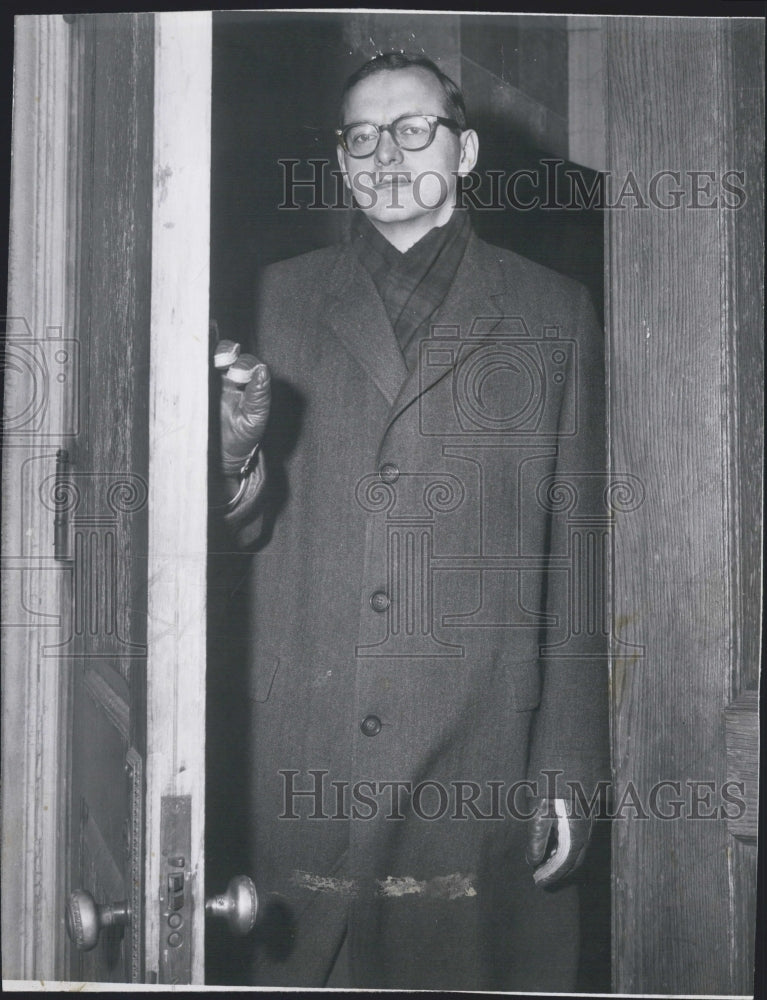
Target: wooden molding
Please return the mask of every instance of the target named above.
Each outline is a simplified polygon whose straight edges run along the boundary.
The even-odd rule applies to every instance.
[[[190,880],[194,911],[192,921],[192,983],[204,983],[204,815],[205,755],[206,597],[210,178],[211,14],[199,12],[155,14],[154,186],[152,236],[152,300],[150,362],[147,732],[146,970],[158,973],[160,944],[167,936],[160,924],[158,901],[161,876],[161,798],[168,795],[192,797]]]
[[[755,696],[728,705],[735,693],[756,687],[759,656],[761,473],[760,396],[756,390],[761,369],[763,216],[760,210],[763,152],[759,110],[764,108],[763,33],[748,19],[671,18],[604,18],[607,97],[607,168],[621,181],[631,173],[643,191],[662,170],[677,169],[684,178],[703,170],[720,179],[729,169],[745,172],[748,200],[735,212],[720,197],[698,212],[689,187],[679,210],[616,208],[608,211],[608,303],[610,451],[612,467],[641,478],[647,491],[642,509],[615,522],[613,572],[613,617],[616,639],[641,644],[645,655],[631,658],[614,643],[613,759],[619,784],[631,780],[642,795],[660,781],[711,782],[721,790],[729,777],[747,776],[747,800],[755,796]],[[754,833],[755,809],[749,806],[739,820],[728,820],[735,808],[723,800],[715,822],[616,822],[613,827],[613,950],[616,993],[746,993],[752,988],[756,851],[740,837]]]
[[[38,482],[55,472],[56,448],[63,446],[71,383],[50,383],[47,401],[29,421],[23,415],[29,405],[34,413],[44,388],[31,376],[6,381],[3,480],[2,586],[3,732],[2,824],[3,828],[2,956],[4,977],[23,979],[56,979],[62,966],[64,869],[61,833],[66,798],[59,784],[60,762],[66,758],[66,726],[61,723],[66,711],[67,667],[44,654],[46,646],[61,638],[58,614],[64,571],[53,559],[53,516],[46,506],[21,492],[25,474],[32,474]],[[16,17],[7,352],[12,359],[16,343],[18,358],[41,356],[50,361],[57,350],[51,339],[72,337],[71,316],[67,306],[70,92],[70,28],[60,15]]]

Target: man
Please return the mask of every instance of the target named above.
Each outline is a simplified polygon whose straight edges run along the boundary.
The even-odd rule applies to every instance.
[[[602,347],[586,293],[573,282],[475,238],[467,213],[455,205],[458,182],[477,164],[478,146],[457,87],[427,59],[392,52],[369,61],[345,85],[338,136],[338,164],[357,203],[349,242],[273,265],[261,281],[255,349],[266,364],[222,350],[222,468],[228,486],[225,519],[242,544],[255,547],[246,593],[249,666],[252,872],[262,905],[253,959],[255,985],[531,990],[572,990],[578,953],[577,887],[567,878],[584,857],[590,819],[565,815],[566,781],[578,782],[588,796],[605,773],[606,676],[600,580],[592,574],[585,599],[573,560],[584,535],[574,525],[590,524],[593,570],[604,462]]]

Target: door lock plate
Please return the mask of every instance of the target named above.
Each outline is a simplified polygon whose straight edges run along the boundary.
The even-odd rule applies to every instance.
[[[162,857],[159,894],[160,916],[160,982],[167,984],[189,984],[191,980],[191,951],[193,908],[191,873],[189,867],[191,848],[191,796],[164,796],[161,800],[161,849]]]

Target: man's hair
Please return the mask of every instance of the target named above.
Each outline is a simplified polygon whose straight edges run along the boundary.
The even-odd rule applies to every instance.
[[[378,54],[365,63],[347,79],[341,95],[340,112],[343,120],[345,101],[351,89],[364,79],[378,72],[400,70],[415,67],[425,69],[435,77],[441,86],[444,95],[446,115],[455,120],[462,131],[466,129],[466,111],[464,98],[460,89],[434,62],[424,55],[406,53],[402,51],[390,51]],[[345,123],[341,119],[340,126]]]

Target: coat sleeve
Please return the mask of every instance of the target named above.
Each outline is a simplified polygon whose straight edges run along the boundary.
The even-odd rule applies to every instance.
[[[542,631],[538,663],[542,680],[541,698],[535,718],[529,758],[529,779],[536,782],[540,793],[570,797],[566,781],[579,782],[590,799],[599,782],[609,780],[608,635],[606,599],[609,535],[604,358],[604,339],[586,289],[579,289],[572,327],[577,348],[566,382],[560,414],[556,472],[540,492],[550,518],[549,556],[566,556],[567,569],[548,570],[545,607],[550,624]],[[554,565],[562,565],[562,559],[554,559]]]
[[[263,451],[259,451],[257,467],[250,473],[243,483],[240,497],[234,506],[223,511],[222,520],[230,536],[239,547],[247,547],[257,540],[261,532],[261,524],[263,516],[263,504],[267,479]]]
[[[225,547],[234,545],[236,549],[245,550],[253,546],[260,538],[264,530],[265,508],[268,504],[269,480],[267,453],[270,449],[268,427],[259,453],[257,465],[244,483],[241,495],[233,507],[221,503],[214,510],[215,518],[214,533],[223,543]],[[279,299],[282,282],[272,273],[277,269],[273,266],[265,269],[256,285],[255,297],[254,320],[246,350],[253,353],[272,368],[272,363],[269,350],[263,346],[264,331],[279,323],[281,312]],[[265,348],[267,354],[262,357]]]

